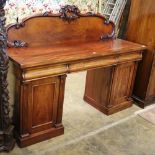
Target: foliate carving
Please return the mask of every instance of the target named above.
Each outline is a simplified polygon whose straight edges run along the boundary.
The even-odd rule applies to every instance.
[[[78,9],[79,8],[74,5],[65,5],[67,6],[62,7],[59,12],[60,12],[61,16],[60,14],[60,18],[61,18],[66,21],[70,22],[80,17],[80,10]]]
[[[102,40],[113,39],[115,38],[115,30],[113,29],[112,33],[110,33],[102,35],[100,39]]]
[[[10,47],[19,48],[26,47],[29,45],[27,43],[21,40],[15,40],[12,42],[7,40],[7,46]],[[22,27],[24,27],[25,23],[24,25],[24,22],[19,23],[19,22],[18,18],[17,18],[15,26],[16,29],[18,29]]]
[[[21,40],[14,40],[13,42],[7,41],[7,45],[8,47],[21,48],[29,46],[27,45],[29,44]]]
[[[11,127],[11,122],[9,116],[9,95],[7,87],[8,86],[7,79],[8,65],[9,59],[6,50],[7,45],[7,41],[6,32],[4,27],[5,23],[5,14],[4,7],[6,0],[1,0],[0,3],[0,111],[1,109],[0,116],[0,151],[9,151],[13,148],[14,144],[13,133],[12,135],[13,129],[12,125]]]
[[[115,25],[111,22],[109,20],[105,20],[104,23],[104,24],[108,26],[110,24],[114,25],[113,26],[111,33],[105,34],[100,37],[101,40],[114,39],[115,37]]]

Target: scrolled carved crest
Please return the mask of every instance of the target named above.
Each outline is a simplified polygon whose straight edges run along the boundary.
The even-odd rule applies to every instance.
[[[14,40],[13,42],[7,41],[7,46],[10,47],[18,48],[23,47],[27,47],[28,45],[29,44],[21,40]]]
[[[115,33],[115,26],[112,22],[113,27],[111,33],[109,33],[105,34],[100,37],[101,40],[113,39],[116,38]],[[105,20],[104,24],[108,26],[108,25],[112,23],[108,20]]]
[[[59,12],[60,12],[61,16],[60,14],[60,18],[61,18],[66,21],[70,22],[80,17],[79,14],[80,16],[80,10],[78,9],[79,8],[74,5],[67,5],[63,7],[62,7]]]
[[[115,34],[115,30],[113,29],[112,33],[110,33],[102,35],[100,39],[103,40],[112,39],[116,38]]]

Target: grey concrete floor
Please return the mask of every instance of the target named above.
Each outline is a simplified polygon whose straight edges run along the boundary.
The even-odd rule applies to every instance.
[[[21,149],[17,145],[12,152],[8,153],[1,153],[1,155],[7,155],[5,154],[14,155],[155,155],[155,125],[148,122],[136,114],[138,112],[142,110],[134,104],[132,107],[117,113],[110,116],[107,116],[98,111],[83,101],[84,88],[85,84],[85,78],[86,72],[81,72],[83,73],[79,73],[68,75],[66,85],[65,99],[64,104],[63,123],[65,127],[65,134],[61,136]]]

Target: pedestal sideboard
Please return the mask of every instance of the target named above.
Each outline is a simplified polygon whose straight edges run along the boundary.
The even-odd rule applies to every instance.
[[[85,14],[81,14],[79,10],[76,6],[71,6],[67,5],[61,9],[59,14],[46,13],[28,18],[19,23],[12,25],[7,28],[9,52],[9,56],[14,65],[14,72],[16,79],[16,89],[14,117],[15,130],[15,134],[18,144],[22,147],[30,145],[43,140],[63,134],[64,130],[62,123],[63,102],[64,96],[66,74],[82,71],[90,70],[94,70],[95,75],[92,79],[87,76],[85,99],[91,98],[94,102],[87,101],[87,102],[106,114],[110,114],[126,108],[132,105],[131,94],[138,61],[140,61],[142,57],[142,53],[146,48],[145,46],[114,38],[114,24],[106,20],[103,16],[90,13]],[[102,72],[107,73],[102,77]],[[99,94],[94,95],[95,92]],[[102,84],[97,83],[98,81]]]

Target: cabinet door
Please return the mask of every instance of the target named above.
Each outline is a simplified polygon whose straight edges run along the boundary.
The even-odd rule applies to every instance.
[[[54,127],[56,120],[58,110],[57,110],[59,94],[59,87],[60,81],[59,77],[51,77],[53,78],[48,78],[34,81],[30,82],[26,85],[24,85],[22,91],[23,91],[22,102],[21,101],[22,110],[21,114],[22,114],[21,118],[22,130],[27,130],[27,132],[31,134],[34,133],[45,130],[49,129],[52,127]]]
[[[117,105],[127,101],[129,97],[131,97],[132,92],[133,88],[133,84],[134,82],[135,76],[137,65],[135,62],[133,62],[129,63],[121,64],[115,67],[113,74],[114,75],[113,78],[112,88],[110,100],[110,105],[108,106],[117,106]]]
[[[85,93],[85,97],[90,102],[100,107],[105,107],[107,106],[109,102],[109,98],[111,82],[112,74],[113,70],[112,68],[114,67],[109,67],[105,68],[102,68],[91,70],[87,72],[86,82]]]

